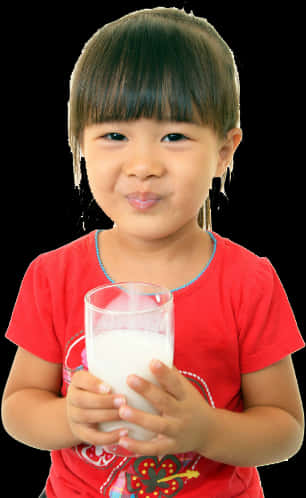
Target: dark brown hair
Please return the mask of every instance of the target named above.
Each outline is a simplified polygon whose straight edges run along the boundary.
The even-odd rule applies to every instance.
[[[80,163],[82,138],[84,129],[87,125],[114,120],[134,120],[141,117],[162,120],[184,121],[211,126],[220,137],[224,138],[229,130],[240,125],[239,98],[239,76],[232,51],[210,23],[205,19],[186,13],[183,9],[159,7],[132,12],[98,30],[85,45],[72,73],[70,85],[70,98],[68,106],[69,122],[69,142],[73,157],[75,185],[79,186],[81,178]],[[211,228],[209,196],[198,214],[199,225],[207,230]],[[224,188],[225,174],[220,187]]]

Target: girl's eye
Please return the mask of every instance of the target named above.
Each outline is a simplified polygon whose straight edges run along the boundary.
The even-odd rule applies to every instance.
[[[105,139],[109,141],[124,141],[128,139],[125,136],[120,133],[116,132],[112,132],[104,135],[101,138]],[[188,140],[188,138],[182,134],[178,133],[170,133],[163,138],[164,141],[169,142],[178,142],[184,140]]]
[[[102,137],[100,137],[110,141],[122,141],[126,139],[127,138],[123,135],[119,133],[113,132],[106,134]]]
[[[182,141],[183,140],[187,140],[188,138],[182,134],[178,133],[171,133],[167,135],[164,138],[165,141],[174,142]]]

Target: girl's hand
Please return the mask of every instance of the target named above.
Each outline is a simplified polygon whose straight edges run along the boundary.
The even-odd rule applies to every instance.
[[[91,445],[102,446],[117,443],[121,435],[126,435],[127,431],[124,428],[109,432],[102,432],[98,427],[99,423],[110,421],[120,420],[118,409],[120,405],[126,403],[124,396],[110,394],[111,388],[85,370],[81,370],[76,372],[72,377],[72,381],[69,387],[66,399],[67,405],[67,417],[70,428],[74,436],[79,439],[79,443],[84,442]]]
[[[121,437],[119,444],[137,455],[159,456],[194,451],[200,453],[201,449],[205,447],[205,442],[210,430],[213,417],[213,409],[206,401],[194,386],[174,367],[170,369],[165,365],[153,360],[150,365],[150,369],[158,381],[160,386],[155,385],[141,378],[134,375],[129,376],[127,380],[128,385],[152,404],[158,411],[159,415],[153,415],[130,407],[126,405],[119,408],[119,414],[122,419],[136,424],[157,434],[155,438],[149,441],[139,441],[126,437]]]

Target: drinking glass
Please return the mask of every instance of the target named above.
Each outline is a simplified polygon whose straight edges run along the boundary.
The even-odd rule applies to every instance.
[[[141,282],[121,282],[114,284],[104,285],[91,290],[85,295],[85,330],[87,359],[89,371],[112,387],[112,393],[125,395],[129,406],[151,413],[157,413],[151,404],[127,385],[126,378],[131,374],[135,374],[153,383],[159,384],[148,367],[153,358],[158,359],[170,367],[173,365],[174,345],[174,314],[173,297],[169,289],[153,284]],[[115,430],[125,426],[129,431],[129,437],[140,440],[150,440],[155,434],[141,427],[123,420],[99,423],[99,428],[104,432]],[[127,450],[116,444],[105,447],[108,452],[122,456],[132,456]]]

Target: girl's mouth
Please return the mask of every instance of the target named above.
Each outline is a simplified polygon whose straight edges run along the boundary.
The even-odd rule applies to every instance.
[[[142,211],[150,208],[157,204],[160,200],[161,199],[154,199],[142,200],[134,198],[127,198],[130,205],[136,209],[141,210],[143,210]]]
[[[161,199],[159,195],[152,192],[135,192],[127,195],[127,199],[130,205],[136,209],[142,211],[150,208],[156,205]]]

